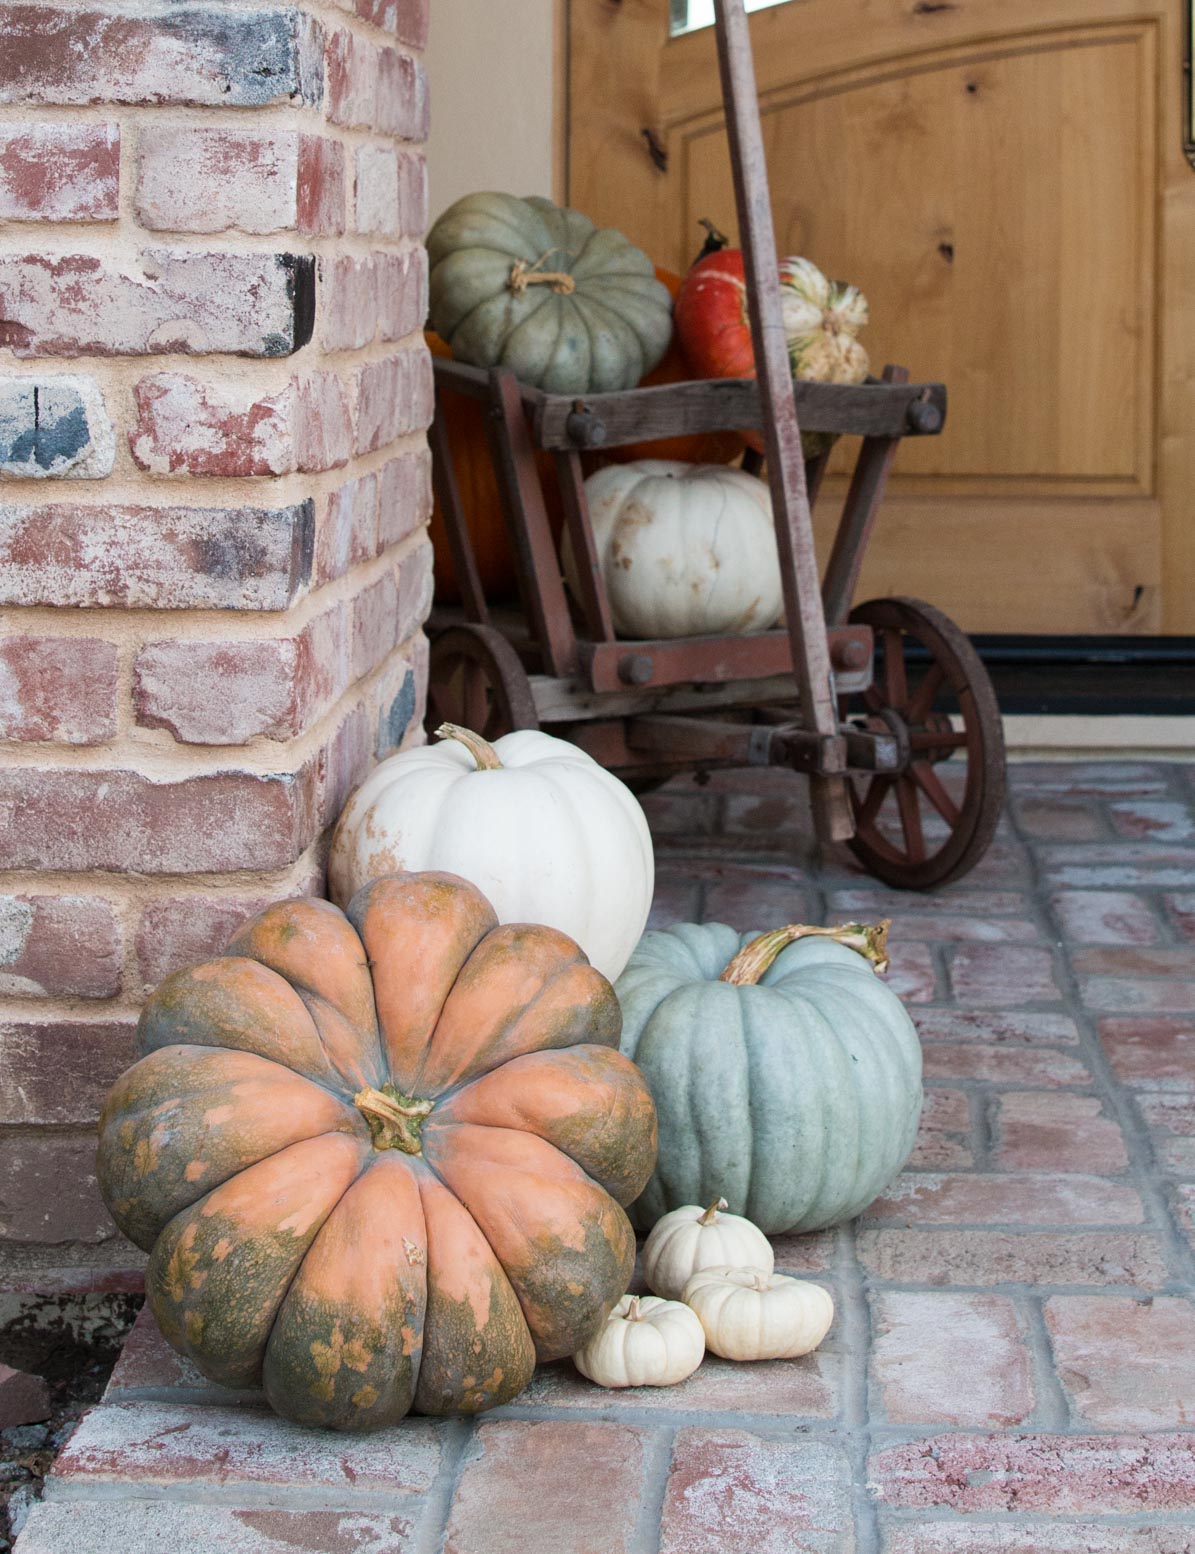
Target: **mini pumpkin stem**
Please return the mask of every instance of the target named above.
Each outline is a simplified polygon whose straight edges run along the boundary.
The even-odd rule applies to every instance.
[[[719,980],[734,985],[755,985],[785,947],[805,937],[828,938],[856,951],[871,963],[877,974],[885,973],[889,965],[886,941],[890,919],[885,919],[875,925],[851,923],[830,927],[823,927],[793,924],[764,934],[747,945],[734,957],[721,974]]]
[[[710,1205],[699,1218],[697,1224],[708,1227],[714,1223],[717,1212],[728,1208],[728,1203],[726,1199],[720,1197],[717,1201]]]
[[[463,745],[475,759],[478,770],[502,770],[502,763],[494,747],[480,735],[466,728],[450,723],[443,723],[434,731],[437,739],[453,739]]]
[[[643,1319],[640,1307],[640,1296],[633,1296],[629,1302],[625,1316],[625,1320],[630,1321],[638,1321]]]
[[[513,266],[507,284],[508,288],[515,296],[521,296],[530,284],[548,284],[558,295],[571,295],[576,289],[575,278],[570,273],[546,271],[539,269],[548,257],[546,252],[533,266],[524,260],[517,260]]]

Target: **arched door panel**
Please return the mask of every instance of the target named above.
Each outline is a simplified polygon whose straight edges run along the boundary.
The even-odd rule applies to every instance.
[[[1195,178],[1182,153],[1179,64],[1181,0],[1148,0],[1129,22],[1101,0],[971,0],[943,7],[862,0],[794,0],[751,17],[778,244],[863,287],[873,316],[864,338],[876,367],[890,360],[949,385],[951,414],[943,437],[905,443],[862,581],[863,594],[910,592],[930,597],[970,631],[1107,633],[1195,630],[1189,582],[1195,582],[1195,402],[1187,385],[1195,381],[1195,257],[1180,235],[1195,224]],[[734,234],[734,206],[711,33],[668,39],[666,0],[572,0],[569,199],[598,220],[620,226],[664,264],[683,269],[698,245],[701,215]],[[832,523],[833,480],[816,522],[823,541]]]

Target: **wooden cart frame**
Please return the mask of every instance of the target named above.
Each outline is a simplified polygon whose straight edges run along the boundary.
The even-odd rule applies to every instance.
[[[717,0],[717,27],[758,379],[683,383],[575,398],[529,389],[503,368],[484,371],[444,359],[435,362],[437,408],[431,436],[434,480],[462,598],[462,610],[434,612],[429,699],[432,717],[471,725],[492,737],[509,729],[548,726],[639,786],[678,773],[747,765],[780,765],[808,774],[817,837],[848,842],[872,873],[894,885],[922,889],[960,876],[984,854],[998,822],[1005,784],[1000,713],[987,674],[966,637],[941,612],[912,599],[877,600],[851,609],[863,558],[901,438],[937,434],[945,420],[944,385],[910,383],[900,367],[858,386],[793,383],[780,316],[780,297],[744,0]],[[616,638],[586,503],[582,454],[660,438],[750,428],[763,431],[786,613],[786,628],[753,635],[633,641]],[[454,472],[443,406],[452,393],[482,402],[503,515],[517,567],[522,614],[499,615],[485,599]],[[826,454],[805,467],[800,430],[863,438],[823,581],[819,585],[810,510],[825,471]],[[536,449],[551,453],[578,575],[577,599],[569,605],[537,465]],[[955,784],[938,769],[960,755],[966,767]]]

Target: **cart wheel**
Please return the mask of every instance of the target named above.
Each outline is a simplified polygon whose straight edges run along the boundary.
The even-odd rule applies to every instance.
[[[449,627],[433,638],[430,651],[427,726],[429,736],[444,721],[470,728],[490,741],[517,729],[538,729],[539,723],[528,677],[515,650],[501,633],[492,627],[469,624]]]
[[[875,682],[866,692],[851,698],[842,712],[876,731],[894,733],[905,760],[900,772],[854,776],[849,784],[857,834],[848,844],[873,876],[896,888],[927,889],[960,877],[977,863],[991,842],[1001,814],[1005,788],[1005,757],[1001,715],[987,671],[966,636],[941,612],[919,600],[894,598],[869,601],[852,610],[850,622],[872,626],[876,636]]]

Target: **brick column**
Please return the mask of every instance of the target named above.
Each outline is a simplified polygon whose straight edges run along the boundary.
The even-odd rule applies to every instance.
[[[373,760],[418,737],[427,654],[421,627],[430,597],[428,426],[432,380],[420,330],[426,308],[425,45],[427,0],[318,0],[302,7],[193,3],[52,6],[0,1],[0,1120],[0,1285],[108,1277],[141,1261],[106,1220],[93,1179],[94,1120],[108,1084],[131,1059],[133,1026],[145,991],[178,965],[216,951],[246,914],[275,897],[321,891],[324,836],[350,788]]]

